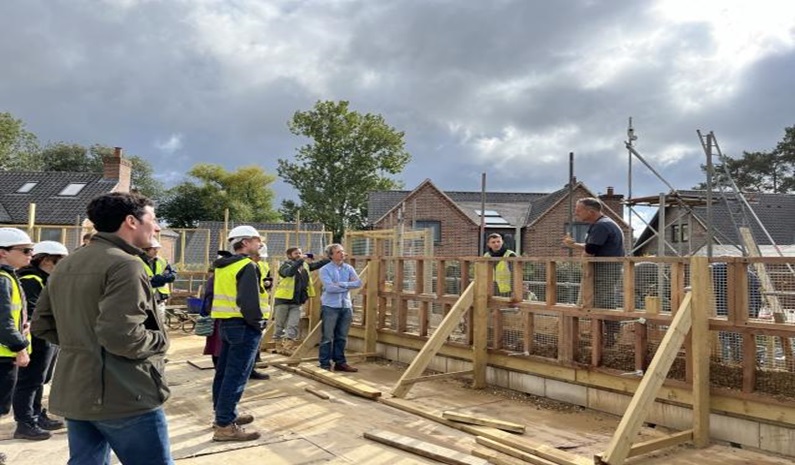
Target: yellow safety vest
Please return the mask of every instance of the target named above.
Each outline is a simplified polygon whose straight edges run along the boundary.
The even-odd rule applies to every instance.
[[[211,317],[216,319],[243,318],[242,312],[237,304],[237,273],[244,267],[252,263],[252,259],[244,258],[225,267],[216,268],[214,274],[214,292],[212,306]]]
[[[24,309],[24,304],[19,286],[17,280],[6,271],[0,270],[0,276],[5,276],[11,283],[11,313],[14,323],[14,325],[21,333],[22,329],[22,313]],[[0,357],[16,357],[17,353],[10,350],[7,346],[0,344]],[[29,344],[27,349],[28,353],[31,353],[32,349],[31,345]],[[29,332],[27,338],[30,343],[31,340],[31,336]]]
[[[262,260],[256,263],[260,270],[261,276],[261,280],[260,287],[261,291],[260,296],[260,306],[263,314],[263,318],[268,319],[270,318],[270,312],[269,295],[265,287],[265,281],[268,274],[270,270],[267,262]]]
[[[495,266],[494,279],[497,285],[499,293],[510,293],[512,290],[512,274],[507,262],[501,259]],[[516,256],[515,252],[507,251],[503,257],[503,258]],[[487,252],[483,257],[491,257],[491,255]]]
[[[295,284],[295,276],[289,276],[280,279],[275,292],[275,298],[279,299],[292,300],[294,296]],[[309,297],[313,297],[316,295],[314,285],[314,281],[311,274],[309,264],[304,261],[303,266],[309,276],[309,283],[307,291]]]
[[[167,265],[167,261],[159,256],[155,258],[155,272],[152,271],[150,264],[146,262],[143,258],[139,256],[139,258],[144,264],[145,270],[147,275],[150,279],[156,274],[161,274],[164,272]],[[154,288],[164,295],[170,295],[170,288],[169,284],[164,284],[163,286]]]

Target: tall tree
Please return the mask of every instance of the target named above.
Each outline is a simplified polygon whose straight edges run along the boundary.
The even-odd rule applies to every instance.
[[[294,162],[284,159],[278,159],[278,175],[298,190],[302,211],[323,223],[333,234],[335,241],[340,241],[346,230],[359,228],[364,225],[368,193],[375,190],[387,190],[401,187],[401,183],[387,176],[401,173],[411,157],[404,147],[404,133],[389,126],[381,115],[363,114],[349,110],[349,102],[318,101],[312,110],[295,113],[288,126],[292,134],[307,138],[313,141],[297,149]]]
[[[22,120],[14,118],[9,112],[0,113],[0,170],[35,170],[35,164],[34,157],[39,151],[39,146],[37,136],[25,129],[25,124]]]
[[[741,191],[750,192],[787,193],[795,191],[795,125],[785,129],[785,135],[773,151],[744,152],[741,158],[737,159],[725,156],[724,162],[716,164],[713,175],[717,184],[725,177],[724,164],[732,179]],[[701,189],[706,189],[706,183],[702,182],[694,188]],[[702,170],[706,173],[706,166],[702,164]]]
[[[198,221],[223,219],[225,209],[229,209],[231,219],[237,222],[270,222],[279,220],[279,215],[273,208],[274,193],[270,186],[276,177],[268,174],[258,166],[243,167],[233,172],[229,172],[219,165],[201,163],[194,166],[187,174],[193,179],[184,182],[168,190],[158,209],[158,214],[169,222],[170,226],[187,228],[196,227]]]

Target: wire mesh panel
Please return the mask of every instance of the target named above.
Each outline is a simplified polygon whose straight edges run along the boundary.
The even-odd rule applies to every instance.
[[[547,263],[543,261],[528,261],[523,263],[521,268],[522,276],[522,280],[524,284],[523,300],[530,301],[545,301],[547,293]]]
[[[536,313],[534,319],[533,326],[534,330],[533,337],[533,347],[532,354],[557,360],[558,354],[559,315],[555,314]]]
[[[577,304],[578,302],[582,279],[582,264],[580,260],[573,260],[571,261],[560,261],[556,263],[556,295],[555,302],[563,304]]]

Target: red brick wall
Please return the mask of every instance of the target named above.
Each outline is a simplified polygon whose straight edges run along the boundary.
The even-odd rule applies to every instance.
[[[569,205],[568,198],[566,197],[544,215],[531,227],[525,228],[523,235],[523,255],[534,257],[559,257],[568,255],[568,249],[560,245],[565,232],[565,224],[569,222]],[[574,190],[573,195],[574,201],[580,198],[591,196],[588,192],[580,186]],[[628,229],[624,227],[625,243],[629,240],[630,236]],[[610,213],[610,217],[621,225],[620,219]]]
[[[442,194],[430,186],[426,186],[408,198],[404,206],[403,215],[404,225],[410,229],[413,220],[441,221],[441,243],[434,245],[435,256],[450,257],[477,256],[479,227],[466,217]],[[385,217],[382,221],[374,225],[376,229],[391,229],[398,225],[397,213],[393,212]]]

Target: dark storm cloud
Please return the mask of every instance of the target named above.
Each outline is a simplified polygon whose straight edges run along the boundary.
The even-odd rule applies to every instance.
[[[6,64],[0,84],[0,109],[23,119],[42,139],[123,145],[128,152],[147,156],[164,179],[174,182],[196,162],[218,162],[231,169],[255,162],[274,174],[277,159],[292,156],[302,141],[288,132],[287,122],[295,111],[308,109],[319,99],[346,99],[354,110],[382,114],[389,124],[406,133],[406,145],[414,158],[401,177],[409,189],[428,177],[444,189],[479,189],[480,173],[487,171],[491,190],[544,191],[562,186],[568,175],[568,151],[575,151],[577,177],[599,192],[609,185],[626,190],[627,156],[623,145],[628,117],[633,116],[639,137],[637,149],[678,188],[688,188],[700,181],[699,165],[704,158],[694,130],[715,130],[727,153],[772,148],[792,121],[793,34],[771,49],[768,41],[755,60],[718,54],[721,45],[708,19],[674,21],[661,15],[658,3],[622,1],[353,1],[317,2],[234,0],[159,1],[151,0],[31,0],[0,2],[0,60]],[[640,167],[635,170],[635,192],[658,193],[664,186]],[[288,186],[277,184],[279,197],[294,197]]]

